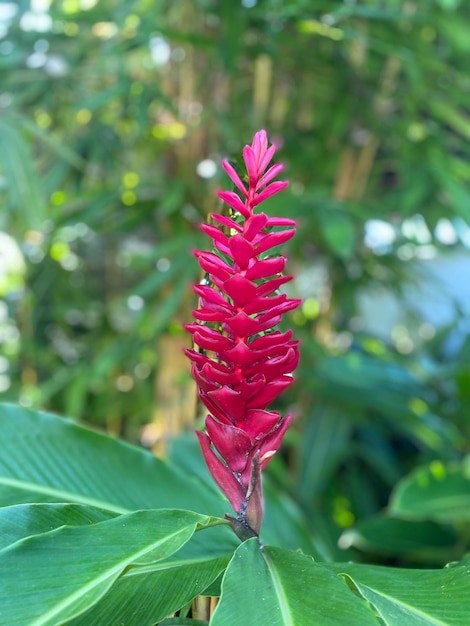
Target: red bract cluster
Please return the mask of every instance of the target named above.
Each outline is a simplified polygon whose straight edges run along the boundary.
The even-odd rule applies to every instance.
[[[297,307],[301,301],[288,298],[277,290],[293,277],[282,275],[286,261],[284,256],[272,252],[273,248],[288,241],[295,233],[295,222],[290,219],[269,217],[262,212],[254,213],[254,208],[267,198],[284,189],[288,182],[270,182],[283,168],[278,163],[268,168],[275,151],[275,146],[268,147],[266,132],[262,130],[255,135],[251,146],[245,146],[243,156],[248,176],[248,185],[244,184],[232,166],[223,160],[223,167],[241,194],[229,191],[219,191],[219,197],[235,211],[230,217],[214,214],[210,217],[217,225],[203,225],[202,229],[213,239],[215,252],[195,251],[199,263],[208,280],[194,288],[200,299],[198,309],[192,313],[198,322],[186,325],[200,351],[187,350],[200,398],[210,413],[205,420],[206,432],[197,432],[205,460],[213,477],[238,515],[230,518],[241,536],[258,535],[263,513],[263,504],[260,472],[279,447],[290,422],[290,416],[281,417],[279,413],[267,410],[268,405],[294,381],[291,374],[298,364],[298,342],[291,339],[292,331],[282,332],[275,329],[284,313]]]

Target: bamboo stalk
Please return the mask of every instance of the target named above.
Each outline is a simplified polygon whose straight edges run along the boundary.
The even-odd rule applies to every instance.
[[[271,56],[264,54],[260,54],[257,58],[254,63],[253,96],[253,104],[256,118],[260,124],[264,123],[270,101],[273,69]]]
[[[159,338],[157,346],[160,362],[164,365],[158,369],[155,380],[155,399],[152,426],[152,438],[154,442],[152,449],[157,456],[165,456],[168,440],[186,429],[193,426],[196,403],[196,391],[195,384],[189,375],[189,363],[183,351],[187,344],[187,337],[183,335],[164,335]]]
[[[210,620],[212,613],[212,604],[211,602],[212,598],[207,596],[198,596],[193,600],[192,607],[192,618],[202,620]]]

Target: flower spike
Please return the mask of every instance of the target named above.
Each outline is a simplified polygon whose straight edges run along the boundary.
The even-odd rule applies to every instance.
[[[220,191],[218,195],[232,210],[232,216],[212,215],[213,224],[200,227],[213,240],[214,252],[195,251],[199,263],[209,280],[193,288],[199,297],[199,308],[193,312],[196,322],[185,325],[198,349],[187,349],[186,353],[192,363],[192,374],[197,384],[199,397],[208,410],[205,431],[197,433],[205,461],[215,481],[228,499],[236,514],[226,516],[241,539],[259,535],[263,512],[261,472],[278,449],[291,420],[267,409],[268,405],[294,381],[292,374],[299,361],[298,341],[292,339],[292,331],[282,332],[276,329],[284,313],[298,307],[301,300],[291,299],[276,290],[293,277],[282,275],[287,258],[271,251],[275,247],[285,243],[295,235],[295,221],[285,218],[272,218],[261,212],[254,213],[255,207],[289,185],[284,181],[272,181],[282,171],[282,164],[269,165],[275,152],[275,146],[269,146],[266,132],[262,130],[254,134],[253,143],[242,150],[249,183],[244,184],[234,168],[225,160],[221,164],[241,195],[233,191]]]

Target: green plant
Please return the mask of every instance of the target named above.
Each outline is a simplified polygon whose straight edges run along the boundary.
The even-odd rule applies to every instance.
[[[305,529],[301,517],[286,510],[284,522],[278,527],[270,520],[271,503],[268,498],[262,537],[266,545],[261,551],[256,538],[240,544],[222,516],[226,503],[214,487],[201,457],[190,475],[168,461],[161,461],[147,452],[55,416],[5,404],[0,405],[0,433],[3,445],[0,460],[0,624],[21,626],[70,624],[76,626],[179,624],[200,624],[225,625],[232,623],[267,625],[325,626],[341,623],[357,626],[386,624],[392,626],[434,624],[465,626],[470,610],[470,576],[465,559],[444,569],[425,570],[388,568],[362,564],[334,563],[322,553],[321,545]],[[199,595],[221,596],[213,615],[201,621],[189,618],[191,602]],[[290,525],[290,532],[283,532],[282,525]]]
[[[231,165],[224,164],[246,202],[230,191],[218,193],[235,210],[230,216],[212,215],[228,232],[206,225],[202,229],[213,237],[215,252],[195,252],[212,285],[196,285],[201,307],[193,312],[198,323],[186,325],[202,352],[187,349],[201,399],[210,413],[205,422],[207,433],[197,432],[208,470],[237,514],[220,516],[224,500],[209,484],[199,455],[190,467],[162,461],[145,452],[57,417],[9,405],[0,406],[0,433],[3,443],[0,478],[5,490],[0,496],[0,603],[4,625],[119,624],[127,625],[252,623],[257,625],[302,626],[347,623],[352,626],[442,624],[463,626],[470,611],[470,574],[463,551],[469,539],[454,548],[462,560],[442,570],[405,570],[355,563],[335,563],[294,506],[294,529],[285,535],[270,520],[261,533],[264,503],[261,471],[279,447],[291,419],[266,410],[272,399],[293,382],[291,375],[298,362],[298,342],[275,328],[285,311],[299,307],[300,301],[272,292],[290,279],[282,275],[286,259],[270,250],[292,236],[293,230],[272,231],[269,226],[294,226],[293,221],[269,217],[252,209],[264,197],[287,186],[285,182],[262,186],[281,169],[277,164],[264,174],[274,152],[262,130],[243,151],[250,182],[246,189]],[[447,468],[437,461],[403,481],[396,489],[390,510],[397,518],[444,521],[459,524],[467,522],[470,480],[467,463]],[[367,520],[339,540],[367,548],[374,533],[374,521]],[[391,517],[374,537],[392,529],[400,550],[409,530]],[[200,595],[219,598],[216,608],[206,610],[204,623],[200,619]],[[430,538],[439,537],[438,529],[431,529]]]
[[[291,293],[305,302],[291,318],[303,350],[295,388],[286,392],[275,409],[294,418],[281,449],[266,469],[263,484],[267,502],[261,540],[284,549],[301,549],[321,563],[348,559],[409,568],[439,568],[453,560],[464,563],[470,545],[466,520],[470,373],[468,341],[450,353],[447,349],[465,314],[457,298],[444,294],[454,311],[446,326],[433,328],[433,318],[416,309],[418,277],[422,282],[431,253],[444,264],[449,253],[465,256],[468,237],[469,128],[467,110],[469,4],[458,0],[416,2],[268,0],[249,2],[110,0],[7,3],[0,11],[0,112],[0,390],[7,401],[84,420],[126,439],[161,449],[173,432],[195,425],[188,373],[181,361],[181,324],[190,318],[189,284],[197,278],[196,262],[188,263],[188,252],[203,242],[196,226],[214,208],[211,191],[219,176],[204,178],[194,164],[214,163],[225,150],[237,153],[256,127],[264,126],[283,143],[282,155],[292,183],[282,200],[272,196],[266,203],[266,214],[292,217],[301,224],[295,246],[285,244],[297,276]],[[43,489],[30,494],[2,483],[2,496],[11,504],[40,501],[46,488],[54,499],[54,469],[39,439],[29,442],[37,458],[15,456],[3,474],[18,482],[22,465],[43,463]],[[385,290],[394,293],[401,314],[396,326],[378,337],[364,321],[360,300],[365,291],[378,299]],[[192,433],[172,441],[169,464],[204,484],[209,481]],[[192,502],[193,483],[163,505],[222,517],[228,503]],[[369,226],[378,222],[392,240],[370,246]],[[128,505],[130,509],[161,506],[148,492]],[[66,501],[83,498],[84,484],[60,492]],[[195,533],[191,545],[205,534],[228,531],[221,525]],[[56,461],[65,474],[74,450]],[[438,236],[443,222],[451,233],[450,241]],[[166,395],[166,387],[176,388],[174,406]],[[386,574],[407,580],[402,569]],[[167,477],[166,464],[158,464],[160,477]],[[421,488],[425,483],[437,488],[433,493]],[[101,481],[108,467],[97,471]],[[437,581],[444,573],[432,570]]]

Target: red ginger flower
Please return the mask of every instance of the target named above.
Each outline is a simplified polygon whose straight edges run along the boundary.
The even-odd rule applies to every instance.
[[[275,330],[285,312],[296,308],[300,302],[276,291],[293,277],[281,275],[287,259],[279,254],[269,255],[270,249],[288,241],[295,233],[295,221],[284,218],[272,218],[263,213],[254,213],[253,208],[287,186],[287,182],[270,182],[282,169],[282,165],[276,164],[267,169],[275,151],[275,146],[268,147],[266,132],[262,130],[255,135],[251,146],[244,146],[243,155],[248,175],[248,186],[244,185],[234,168],[225,160],[221,164],[243,197],[232,191],[220,191],[218,196],[236,212],[230,217],[212,214],[212,219],[220,226],[202,225],[201,229],[212,238],[217,252],[194,252],[208,279],[208,284],[195,285],[194,289],[200,298],[200,308],[192,312],[197,322],[185,326],[203,352],[185,350],[192,363],[192,373],[197,383],[199,397],[210,412],[206,419],[206,432],[197,432],[204,458],[214,479],[231,503],[238,518],[229,516],[236,531],[242,538],[259,534],[263,511],[262,486],[259,474],[279,447],[291,420],[291,416],[281,417],[279,413],[267,410],[268,405],[293,382],[292,373],[299,362],[298,342],[291,340],[292,332]],[[288,227],[281,230],[272,231],[276,227]],[[231,234],[223,233],[223,227]]]

